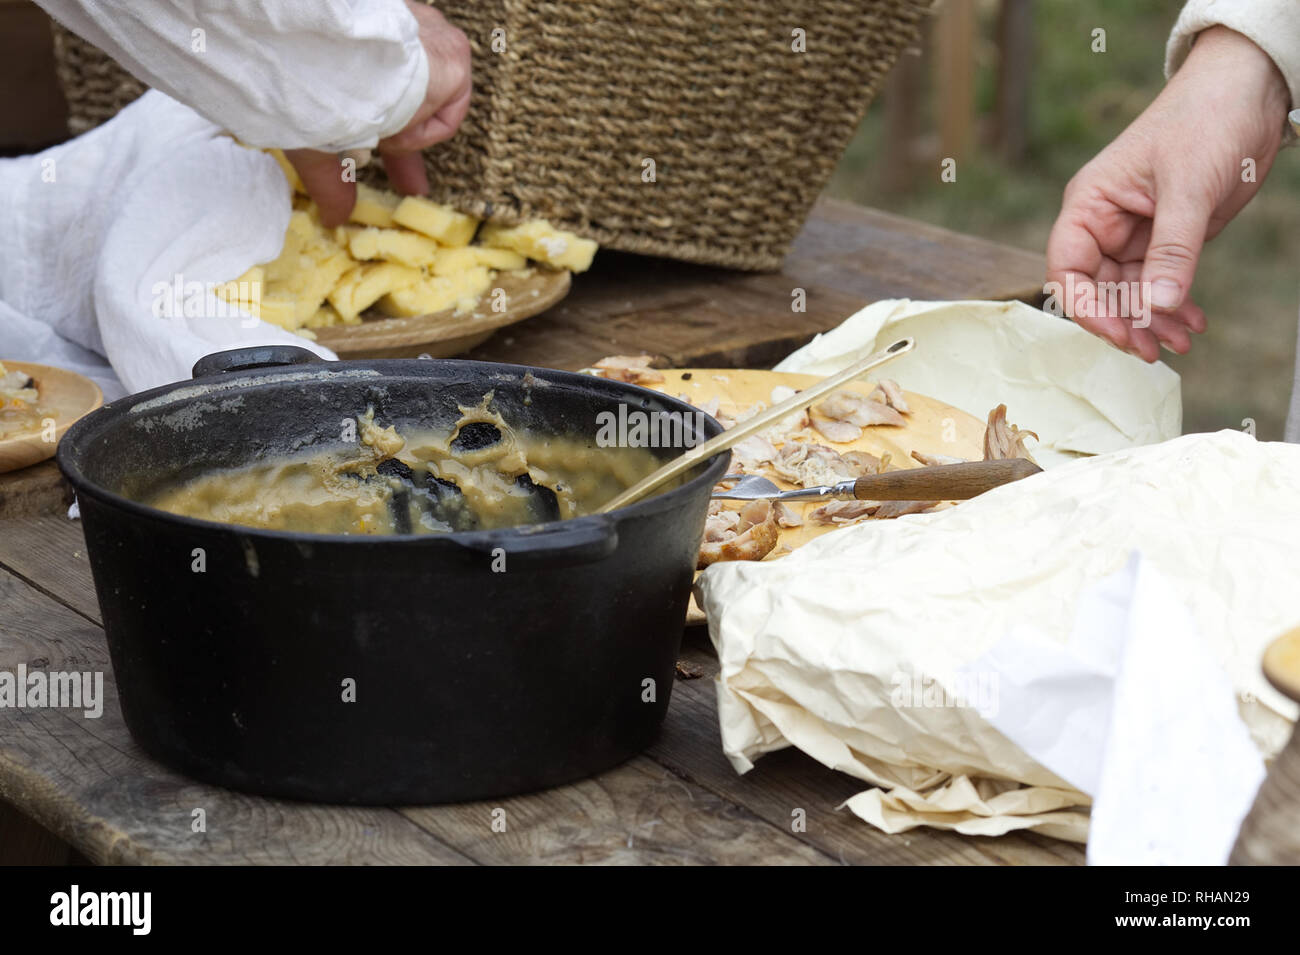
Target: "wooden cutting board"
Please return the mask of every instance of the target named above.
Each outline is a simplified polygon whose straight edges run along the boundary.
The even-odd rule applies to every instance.
[[[342,358],[384,358],[417,357],[424,353],[433,358],[449,357],[463,353],[483,342],[497,330],[538,314],[556,304],[567,295],[571,284],[571,272],[534,268],[525,273],[517,271],[500,273],[472,311],[460,313],[453,309],[427,315],[407,318],[390,318],[377,313],[363,317],[362,324],[334,326],[315,330],[317,342],[332,350]],[[505,297],[506,308],[502,311],[492,311],[493,292],[499,288]]]
[[[861,439],[848,443],[835,443],[814,431],[812,441],[842,452],[857,450],[878,456],[890,454],[890,469],[921,467],[911,456],[911,451],[982,460],[985,422],[964,411],[927,396],[904,391],[910,410],[905,427],[877,426],[866,428]],[[664,382],[647,386],[700,407],[716,396],[720,402],[719,412],[733,418],[758,404],[768,408],[772,403],[772,390],[779,385],[800,390],[821,380],[818,376],[755,370],[719,369],[663,369]],[[809,541],[840,528],[806,523],[799,527],[782,529],[778,545],[764,560],[774,560]],[[692,597],[686,623],[703,624],[706,618]],[[868,378],[845,387],[869,395],[878,379]],[[768,471],[762,472],[783,489],[796,486]],[[803,517],[821,504],[790,505]],[[744,502],[730,502],[729,506],[740,507]],[[814,419],[821,417],[814,408],[811,412]]]
[[[6,437],[0,437],[0,474],[25,468],[52,457],[58,441],[75,421],[102,405],[103,396],[98,384],[79,374],[52,366],[0,359],[8,370],[23,372],[34,380],[39,394],[37,405],[43,416],[54,419],[54,431],[52,436],[44,433],[39,419],[34,422],[33,429]]]

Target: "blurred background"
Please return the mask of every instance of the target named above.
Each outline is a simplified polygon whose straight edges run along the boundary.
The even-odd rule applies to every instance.
[[[830,195],[1041,253],[1069,178],[1140,113],[1162,87],[1165,41],[1182,5],[1176,0],[941,0],[926,26],[920,55],[903,56],[851,142],[829,186]],[[1300,150],[1285,150],[1258,196],[1204,252],[1193,294],[1209,315],[1209,328],[1185,357],[1166,355],[1166,361],[1183,376],[1184,430],[1242,429],[1244,419],[1254,419],[1259,438],[1280,439],[1291,385],[1300,297]],[[44,14],[27,0],[0,0],[0,133],[0,156],[42,148],[66,137],[66,108],[55,83]],[[958,158],[956,183],[940,182],[940,159]],[[1105,52],[1093,52],[1093,30],[1105,30]]]
[[[828,187],[833,196],[1037,251],[1043,250],[1068,179],[1145,108],[1162,87],[1165,43],[1183,3],[1178,0],[1080,0],[1073,2],[1018,0],[945,0],[927,24],[921,56],[905,56],[893,70],[883,95],[873,104]],[[1184,430],[1242,429],[1242,419],[1253,418],[1261,439],[1280,440],[1290,393],[1300,300],[1300,150],[1284,150],[1256,198],[1204,251],[1192,295],[1207,311],[1209,328],[1185,357],[1165,353],[1165,361],[1183,376]],[[957,157],[957,182],[940,182],[940,159]],[[1106,52],[1092,53],[1093,30],[1105,29]]]

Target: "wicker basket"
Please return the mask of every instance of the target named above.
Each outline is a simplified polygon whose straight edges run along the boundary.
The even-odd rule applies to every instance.
[[[730,4],[705,0],[556,0],[440,0],[435,4],[472,39],[475,90],[469,115],[456,138],[427,151],[433,197],[469,212],[510,221],[540,216],[620,250],[745,269],[777,268],[891,64],[916,37],[929,0],[752,0]],[[93,47],[57,28],[56,51],[74,133],[106,120],[143,88]],[[793,52],[796,30],[802,30],[807,52]]]

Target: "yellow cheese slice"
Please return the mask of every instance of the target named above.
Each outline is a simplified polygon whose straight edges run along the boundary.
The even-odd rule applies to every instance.
[[[474,236],[479,220],[472,216],[461,213],[447,206],[441,205],[420,197],[409,196],[402,199],[392,216],[393,222],[433,238],[445,246],[458,247],[467,245]]]
[[[379,227],[390,227],[393,223],[393,212],[398,206],[401,198],[392,193],[373,188],[363,183],[358,183],[356,202],[350,217],[351,221],[365,225]]]
[[[491,272],[485,267],[480,266],[455,275],[428,277],[410,286],[390,292],[378,301],[377,308],[385,314],[396,317],[411,317],[433,314],[454,308],[458,311],[471,310],[491,284],[492,279]]]
[[[361,312],[387,294],[414,284],[422,279],[420,270],[392,263],[383,262],[362,264],[343,275],[333,290],[327,296],[329,302],[345,322],[358,317]]]
[[[535,220],[514,226],[487,223],[479,236],[481,244],[488,247],[509,249],[527,257],[554,267],[568,269],[574,272],[583,272],[589,268],[598,246],[593,240],[582,238],[570,232],[554,228],[546,220]]]
[[[447,248],[439,250],[431,262],[431,270],[435,276],[446,276],[458,274],[480,266],[498,270],[513,270],[523,268],[527,263],[526,258],[514,251],[476,246],[467,246],[459,248]]]
[[[351,230],[348,239],[348,246],[353,258],[360,260],[384,260],[416,268],[433,265],[441,249],[436,241],[423,235],[403,229],[364,228]]]

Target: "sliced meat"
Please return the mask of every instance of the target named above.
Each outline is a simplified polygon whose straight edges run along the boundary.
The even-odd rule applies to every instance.
[[[866,520],[882,506],[877,502],[859,500],[829,501],[813,510],[808,516],[808,521],[813,524],[830,525],[846,525]]]
[[[831,485],[862,475],[856,473],[854,468],[842,455],[830,448],[822,445],[791,441],[782,447],[773,467],[776,473],[792,483],[805,487]]]
[[[717,418],[720,407],[720,398],[715,395],[707,401],[695,406],[701,411],[708,415]]]
[[[859,440],[863,434],[862,428],[855,424],[833,418],[826,418],[813,421],[813,427],[828,440],[838,443],[849,443]]]
[[[642,385],[660,383],[666,380],[661,372],[649,367],[654,356],[642,355],[640,356],[610,356],[602,359],[595,363],[593,368],[600,372],[601,376],[613,380]]]
[[[733,463],[733,468],[738,468],[747,473],[752,473],[760,468],[777,460],[779,453],[775,445],[761,434],[749,436],[732,447]]]
[[[827,417],[848,422],[863,427],[882,425],[903,426],[907,423],[898,411],[881,402],[871,400],[857,392],[845,390],[832,393],[816,409]]]
[[[904,414],[909,414],[911,410],[898,383],[891,379],[881,379],[869,397],[873,400],[883,403]]]
[[[938,454],[928,454],[914,450],[910,453],[912,458],[922,464],[928,466],[935,466],[948,465],[962,463],[968,463],[965,459],[953,456]]]
[[[1039,436],[1034,432],[1020,429],[1006,420],[1006,404],[1000,404],[989,413],[984,441],[984,460],[998,460],[1014,458],[1022,458],[1033,461],[1032,457],[1024,446],[1025,438],[1031,436],[1037,440]]]
[[[779,501],[773,503],[773,508],[775,512],[778,525],[784,528],[791,528],[800,526],[804,523],[803,518],[796,514],[792,508],[785,504]]]
[[[701,546],[697,560],[697,570],[717,562],[729,560],[761,560],[776,547],[780,531],[777,521],[776,510],[768,500],[752,501],[738,513],[738,521],[735,532],[717,541],[705,540]]]
[[[881,504],[873,515],[873,519],[890,519],[899,517],[909,514],[921,513],[930,510],[938,502],[926,501],[889,501]]]
[[[738,532],[739,512],[732,510],[724,510],[720,508],[714,513],[714,505],[720,505],[722,502],[712,502],[710,506],[710,512],[706,520],[704,539],[707,542],[717,542],[725,540],[733,536]]]
[[[871,474],[882,473],[887,467],[890,457],[888,453],[879,458],[867,452],[857,450],[842,453],[841,456],[852,471],[851,477],[859,477]]]

